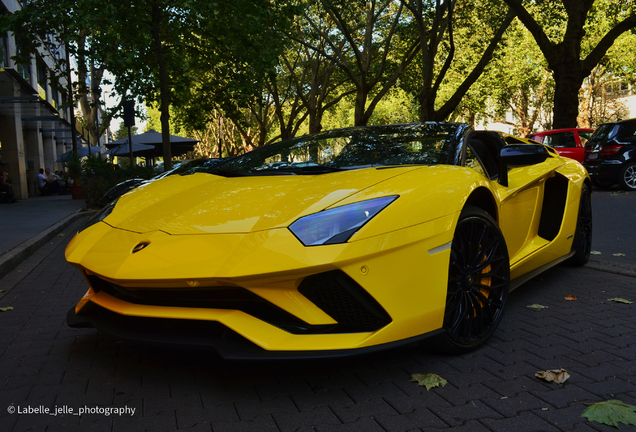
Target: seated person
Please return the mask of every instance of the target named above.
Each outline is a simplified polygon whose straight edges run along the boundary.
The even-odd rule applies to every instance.
[[[59,171],[54,172],[56,173],[51,173],[51,169],[47,168],[45,170],[45,176],[50,179],[56,181],[61,181],[61,177],[58,175]]]
[[[51,179],[44,175],[45,170],[40,167],[37,177],[37,184],[39,189],[43,195],[59,195],[61,188],[59,182]],[[47,168],[48,174],[50,174],[50,170]]]
[[[60,194],[66,194],[67,192],[67,188],[65,183],[62,179],[59,174],[59,171],[55,171],[55,173],[51,173],[50,169],[46,167],[45,172],[45,176],[49,179],[57,182],[60,188]]]

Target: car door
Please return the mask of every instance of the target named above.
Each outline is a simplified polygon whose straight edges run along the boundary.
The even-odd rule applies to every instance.
[[[512,265],[549,243],[554,237],[550,234],[539,233],[546,229],[541,226],[542,213],[544,206],[553,204],[557,200],[564,203],[567,184],[563,190],[562,185],[555,184],[555,170],[564,163],[561,159],[549,157],[546,161],[535,165],[516,167],[510,167],[508,174],[508,186],[504,186],[498,183],[494,186],[499,194],[500,204],[500,228],[505,236]],[[546,193],[546,185],[550,185],[550,194]],[[555,190],[560,195],[555,196]]]
[[[469,135],[467,142],[469,148],[477,155],[487,175],[490,179],[492,190],[496,193],[499,204],[499,224],[507,244],[511,265],[549,242],[538,236],[541,211],[543,204],[545,181],[553,175],[555,169],[563,163],[557,158],[549,158],[545,162],[529,166],[509,167],[508,176],[508,186],[499,184],[498,171],[500,162],[499,153],[506,144],[497,132],[485,131],[477,131]]]

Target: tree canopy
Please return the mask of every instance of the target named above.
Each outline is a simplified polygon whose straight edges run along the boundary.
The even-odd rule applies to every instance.
[[[598,121],[626,116],[624,107],[604,95],[616,80],[632,80],[635,18],[633,1],[589,0],[370,0],[366,1],[200,0],[31,0],[16,14],[0,17],[1,29],[14,32],[20,41],[19,56],[45,49],[52,53],[66,44],[77,63],[75,90],[85,126],[97,137],[97,107],[104,108],[100,87],[108,73],[121,100],[130,97],[158,112],[158,126],[163,134],[167,169],[170,165],[170,147],[166,139],[174,127],[200,140],[199,154],[213,156],[234,155],[276,140],[329,128],[390,122],[461,120],[471,123],[481,120],[500,121],[511,111],[514,120],[503,120],[523,135],[535,129],[595,125]],[[121,105],[117,103],[103,114],[99,129],[104,130]],[[57,74],[66,73],[63,58],[55,68]]]

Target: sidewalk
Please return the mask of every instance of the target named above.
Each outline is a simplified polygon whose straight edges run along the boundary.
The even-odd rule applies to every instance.
[[[85,200],[73,200],[69,194],[60,196],[39,196],[20,201],[14,204],[0,204],[0,225],[2,229],[0,236],[0,278],[9,272],[20,262],[24,260],[51,238],[83,214],[81,213]]]

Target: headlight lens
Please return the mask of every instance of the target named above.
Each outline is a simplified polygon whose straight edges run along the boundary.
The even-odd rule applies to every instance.
[[[107,216],[111,214],[118,200],[117,198],[99,211],[88,220],[78,231],[78,233],[99,222],[103,221]]]
[[[344,243],[357,231],[377,214],[395,200],[399,196],[388,196],[347,205],[327,210],[300,218],[289,226],[290,231],[306,246]]]

